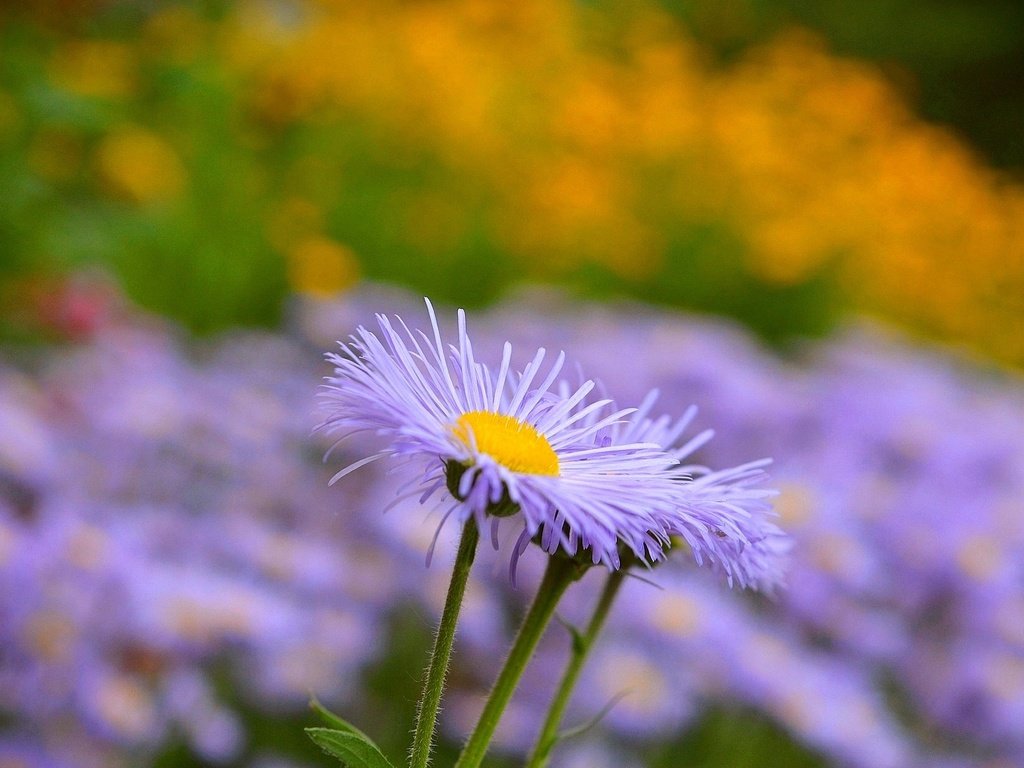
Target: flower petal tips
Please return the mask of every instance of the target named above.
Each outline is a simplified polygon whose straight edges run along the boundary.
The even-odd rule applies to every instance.
[[[776,514],[770,501],[778,492],[763,486],[768,477],[765,470],[772,460],[763,459],[720,470],[683,462],[713,438],[712,430],[705,430],[687,439],[682,438],[697,412],[693,405],[677,421],[665,416],[654,419],[649,416],[658,396],[658,391],[651,391],[637,410],[624,421],[610,426],[598,436],[603,442],[648,441],[663,447],[678,463],[666,471],[675,478],[678,489],[675,505],[665,510],[661,523],[677,541],[685,542],[698,565],[706,564],[725,575],[729,583],[770,593],[783,584],[788,555],[793,541],[774,522]]]

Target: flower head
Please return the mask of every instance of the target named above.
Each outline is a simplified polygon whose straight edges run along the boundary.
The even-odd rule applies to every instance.
[[[706,561],[739,585],[770,589],[779,582],[788,539],[772,522],[771,491],[760,487],[768,459],[718,471],[682,462],[712,437],[710,430],[680,442],[696,411],[692,407],[678,420],[648,416],[658,395],[653,391],[638,408],[618,409],[610,398],[588,400],[596,384],[587,380],[575,388],[558,379],[565,358],[561,353],[542,377],[545,350],[541,348],[521,373],[511,369],[512,346],[506,341],[497,373],[475,359],[463,312],[459,310],[458,346],[444,346],[433,307],[427,302],[432,334],[411,331],[403,322],[378,315],[381,338],[361,326],[340,353],[327,356],[336,368],[323,393],[327,416],[322,428],[342,439],[355,432],[374,431],[388,442],[380,451],[342,468],[331,482],[370,462],[389,457],[418,469],[416,488],[404,497],[419,495],[422,503],[446,489],[454,501],[445,518],[454,513],[462,522],[472,516],[481,527],[489,517],[494,531],[499,518],[520,515],[524,527],[512,556],[513,567],[531,540],[553,555],[559,551],[616,569],[625,557],[648,564],[665,557],[675,541],[684,540],[699,564]]]
[[[620,564],[620,545],[646,561],[670,543],[670,531],[664,524],[664,510],[674,506],[679,487],[668,471],[678,461],[649,441],[620,441],[613,445],[596,445],[594,436],[628,415],[633,409],[610,409],[610,399],[587,400],[595,385],[589,381],[557,394],[553,387],[565,361],[562,354],[544,371],[545,350],[541,348],[522,372],[511,369],[512,346],[506,342],[496,371],[477,361],[466,328],[465,313],[458,312],[458,345],[445,347],[431,303],[427,301],[432,333],[410,330],[403,321],[377,315],[380,336],[362,327],[330,359],[336,374],[328,380],[322,397],[326,415],[322,428],[341,439],[358,432],[374,432],[387,441],[381,450],[347,466],[334,476],[333,482],[367,463],[387,458],[418,470],[416,488],[405,496],[419,495],[424,502],[447,489],[454,501],[448,512],[463,521],[473,516],[481,527],[489,517],[493,528],[501,517],[520,515],[524,529],[512,562],[535,536],[549,553],[560,549],[615,569]]]

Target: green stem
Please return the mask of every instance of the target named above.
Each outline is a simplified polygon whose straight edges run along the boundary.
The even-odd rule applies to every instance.
[[[419,702],[413,743],[410,754],[410,768],[426,768],[429,763],[436,723],[455,635],[457,622],[464,595],[469,573],[474,560],[479,536],[475,519],[471,516],[464,524],[443,611],[435,638],[423,691]]]
[[[454,768],[478,768],[486,753],[500,718],[518,683],[521,676],[553,614],[556,606],[567,587],[581,575],[581,569],[579,565],[565,557],[553,556],[549,558],[543,578],[533,602],[525,617],[478,721]]]
[[[548,761],[552,749],[557,742],[559,726],[570,697],[589,652],[607,617],[611,606],[626,575],[626,569],[619,569],[610,573],[587,627],[582,635],[574,633],[570,660],[564,672],[558,688],[527,764],[526,768],[544,768]]]

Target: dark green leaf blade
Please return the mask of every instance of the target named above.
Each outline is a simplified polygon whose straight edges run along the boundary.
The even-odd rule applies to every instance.
[[[376,745],[371,738],[355,726],[324,707],[315,696],[310,699],[310,707],[321,720],[330,728],[336,729],[345,732],[354,734],[362,739],[376,748]]]
[[[393,764],[382,754],[375,744],[359,733],[351,731],[322,728],[308,728],[304,730],[310,738],[327,753],[338,759],[347,768],[394,768]]]

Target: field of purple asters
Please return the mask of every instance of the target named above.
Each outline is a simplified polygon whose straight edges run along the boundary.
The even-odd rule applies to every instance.
[[[331,471],[366,453],[355,439],[324,467],[325,442],[315,436],[315,391],[328,369],[321,354],[382,310],[421,325],[426,311],[417,296],[368,287],[337,301],[296,304],[286,333],[236,333],[199,341],[152,317],[126,312],[77,345],[8,356],[0,364],[0,767],[5,768],[84,768],[157,764],[275,767],[329,765],[312,744],[275,738],[272,723],[304,722],[311,692],[376,735],[386,727],[374,719],[388,667],[398,668],[414,698],[425,645],[401,668],[395,627],[429,632],[444,599],[456,530],[445,528],[430,569],[423,562],[440,516],[410,500],[381,513],[395,499],[395,481],[373,465],[328,488]],[[583,724],[616,702],[595,727],[557,747],[552,764],[566,768],[698,765],[659,749],[706,725],[709,712],[752,712],[792,742],[784,754],[758,757],[751,765],[819,765],[865,768],[1010,768],[1024,761],[1024,382],[868,326],[849,326],[831,338],[790,349],[786,360],[763,349],[737,326],[630,305],[579,304],[553,292],[526,292],[469,318],[478,358],[496,362],[507,338],[523,357],[539,346],[563,350],[620,402],[637,401],[654,385],[668,414],[699,406],[695,427],[717,432],[698,458],[715,467],[771,455],[781,524],[796,539],[787,585],[772,601],[735,590],[682,556],[627,585],[583,675],[567,721]],[[542,564],[532,551],[522,559],[518,590],[507,584],[508,551],[519,532],[509,525],[471,577],[442,719],[445,741],[457,744],[471,726]],[[493,765],[515,765],[530,744],[565,659],[570,636],[556,626],[547,634],[502,725]],[[572,588],[561,610],[564,621],[584,622],[601,580],[593,573]]]

